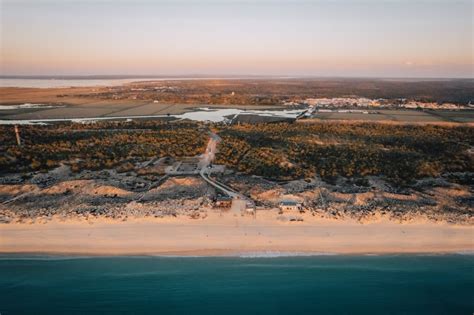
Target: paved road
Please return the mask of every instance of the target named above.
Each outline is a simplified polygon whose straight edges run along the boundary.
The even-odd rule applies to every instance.
[[[217,145],[221,140],[221,139],[217,134],[211,133],[210,134],[210,138],[207,146],[205,152],[201,155],[200,160],[198,166],[202,169],[200,170],[207,168],[212,162],[215,158],[216,148],[217,150]]]
[[[200,167],[200,174],[203,179],[211,185],[227,194],[229,196],[233,198],[238,198],[242,197],[242,195],[234,191],[215,180],[211,179],[208,175],[209,168],[208,167],[212,163],[215,158],[216,151],[217,145],[221,140],[219,136],[211,132],[209,141],[205,151],[201,156],[198,166]]]
[[[211,185],[216,188],[228,195],[230,198],[241,200],[235,204],[239,204],[239,212],[245,210],[250,207],[251,208],[255,208],[255,205],[253,201],[242,194],[234,190],[226,185],[215,180],[209,177],[208,173],[209,169],[208,167],[212,162],[215,158],[215,156],[217,145],[221,140],[219,136],[211,132],[209,141],[205,153],[201,157],[199,164],[200,168],[201,166],[200,174],[203,179]]]

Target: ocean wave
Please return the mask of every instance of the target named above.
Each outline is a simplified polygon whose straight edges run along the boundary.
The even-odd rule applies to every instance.
[[[78,255],[78,256],[56,255],[33,255],[29,256],[23,255],[7,255],[3,256],[0,256],[0,261],[18,261],[23,260],[30,261],[60,261],[67,260],[86,259],[99,258],[102,256],[82,256]]]
[[[50,105],[37,103],[23,103],[25,104],[11,105],[0,105],[0,110],[5,110],[24,109],[31,109],[40,108],[42,109],[47,108],[51,108],[66,107],[62,105]]]
[[[240,258],[266,258],[289,257],[300,257],[321,256],[333,256],[338,255],[337,253],[327,252],[297,252],[277,251],[257,251],[253,252],[242,252],[235,255]]]
[[[268,258],[291,257],[306,257],[329,256],[367,257],[428,257],[451,256],[463,255],[464,256],[474,256],[474,250],[466,250],[457,252],[423,253],[369,253],[349,254],[330,252],[316,252],[282,251],[255,251],[233,252],[214,254],[173,254],[167,253],[159,254],[111,255],[84,255],[48,254],[44,255],[40,254],[36,255],[18,254],[6,254],[0,255],[0,261],[28,260],[49,261],[75,260],[82,259],[98,259],[119,258],[136,259],[159,258]]]

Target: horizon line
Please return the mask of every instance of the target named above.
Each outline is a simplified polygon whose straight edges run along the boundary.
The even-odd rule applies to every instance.
[[[280,74],[282,75],[274,74],[205,74],[189,74],[106,74],[83,74],[79,75],[73,74],[69,74],[35,75],[37,74],[27,75],[8,74],[4,75],[0,74],[0,79],[57,79],[61,80],[86,79],[127,79],[138,78],[136,79],[171,78],[193,79],[197,78],[210,79],[248,79],[255,78],[292,79],[387,79],[410,80],[473,80],[474,76],[468,77],[461,76],[457,77],[445,76],[447,77],[437,76],[378,76],[362,75],[358,76],[352,75],[313,75],[309,74],[305,75],[299,74]]]

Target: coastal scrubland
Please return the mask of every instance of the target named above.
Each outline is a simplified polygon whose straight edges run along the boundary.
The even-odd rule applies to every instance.
[[[426,102],[450,102],[462,104],[466,104],[471,100],[473,92],[472,80],[388,80],[366,79],[335,79],[309,78],[305,79],[287,78],[280,79],[270,78],[255,78],[257,79],[193,80],[169,81],[148,81],[132,83],[122,88],[121,97],[136,97],[140,99],[157,99],[164,102],[194,104],[273,105],[282,103],[284,101],[292,101],[315,97],[359,97],[392,99],[405,98]],[[110,97],[110,92],[104,92],[95,96],[106,99]]]
[[[382,216],[398,221],[426,220],[466,225],[473,225],[473,150],[474,129],[470,125],[454,124],[427,124],[423,125],[361,122],[308,122],[243,125],[207,124],[185,121],[135,121],[57,124],[20,126],[22,145],[17,146],[13,126],[0,126],[0,222],[24,223],[41,221],[81,219],[93,221],[102,218],[117,220],[176,217],[203,219],[216,211],[239,215],[229,210],[214,209],[214,201],[222,192],[206,183],[197,172],[179,174],[163,170],[176,165],[193,165],[204,152],[211,132],[218,134],[221,139],[212,169],[226,169],[209,175],[255,202],[259,212],[269,210],[278,222],[299,222],[313,217],[328,219],[347,219],[363,222]],[[280,213],[278,207],[281,200],[292,200],[301,204],[300,210],[293,213]]]
[[[13,126],[0,126],[0,174],[11,173],[25,173],[35,171],[47,171],[55,168],[62,164],[68,164],[74,173],[82,170],[96,170],[116,168],[123,170],[133,169],[135,163],[148,160],[154,157],[174,157],[193,156],[202,153],[207,142],[207,134],[200,129],[198,124],[189,122],[140,121],[142,122],[111,122],[88,124],[25,125],[20,127],[21,146],[17,145]]]
[[[216,163],[223,164],[250,175],[258,175],[273,180],[291,180],[319,176],[327,182],[335,182],[338,177],[350,178],[364,186],[366,176],[380,176],[398,186],[406,186],[418,179],[426,177],[443,177],[450,181],[473,185],[474,159],[472,148],[474,141],[474,127],[464,126],[417,125],[368,123],[327,123],[321,122],[312,124],[296,123],[263,124],[221,127],[219,133],[223,140],[219,148]]]

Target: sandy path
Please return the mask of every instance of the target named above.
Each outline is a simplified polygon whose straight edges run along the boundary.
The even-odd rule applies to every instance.
[[[136,220],[128,222],[114,222],[99,220],[92,224],[85,221],[73,221],[61,222],[54,220],[45,224],[6,224],[0,226],[0,252],[26,252],[96,254],[148,254],[213,255],[252,252],[257,251],[319,252],[343,253],[446,252],[474,251],[474,228],[470,227],[424,222],[401,224],[384,220],[379,222],[364,224],[350,221],[315,219],[306,222],[281,222],[274,219],[270,214],[253,219],[226,215],[220,218],[216,213],[207,218],[194,220],[186,218]]]

